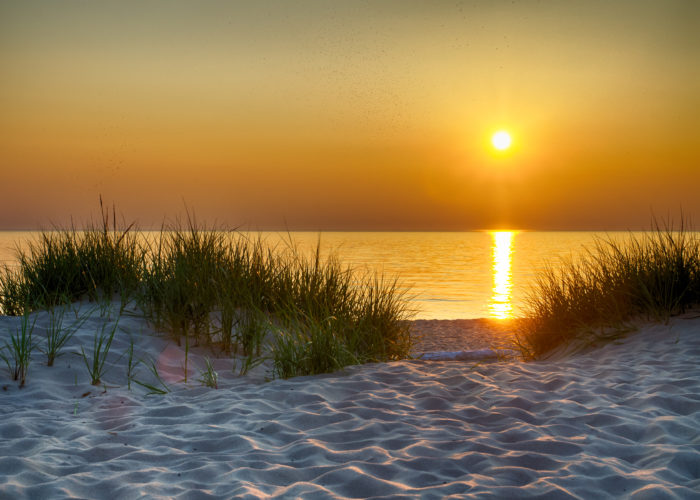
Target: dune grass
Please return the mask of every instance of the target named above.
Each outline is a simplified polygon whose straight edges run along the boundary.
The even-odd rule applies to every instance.
[[[274,360],[274,376],[282,378],[288,378],[300,375],[312,375],[336,371],[344,366],[361,363],[360,359],[351,351],[342,335],[342,330],[334,329],[334,317],[319,321],[308,317],[290,317],[285,320],[284,325],[278,329],[273,350]]]
[[[205,358],[205,368],[200,371],[200,378],[197,380],[203,385],[214,389],[218,389],[218,374],[214,369],[211,361],[209,358]]]
[[[157,242],[151,266],[144,273],[142,306],[155,325],[173,334],[175,339],[194,340],[195,344],[217,347],[225,352],[236,352],[249,358],[244,367],[254,363],[253,359],[268,354],[274,361],[276,375],[321,373],[359,362],[396,360],[407,357],[411,346],[405,302],[396,282],[386,282],[375,277],[362,276],[342,266],[334,255],[321,260],[320,241],[312,255],[305,255],[291,243],[284,248],[271,248],[262,241],[233,232],[202,230],[189,218],[186,228],[170,227]],[[305,360],[292,370],[278,366],[289,362],[292,347]],[[337,360],[331,364],[322,357],[326,357]],[[349,355],[338,356],[339,351]]]
[[[29,311],[25,310],[22,316],[20,327],[14,332],[9,332],[9,342],[5,341],[4,346],[0,347],[0,357],[5,362],[14,381],[19,381],[19,388],[23,387],[25,384],[32,351],[36,348],[37,344],[33,339],[33,333],[36,317],[31,321]]]
[[[131,391],[131,383],[134,379],[134,373],[137,366],[141,363],[141,359],[134,359],[134,342],[133,338],[130,338],[129,346],[125,354],[127,355],[127,372],[126,376],[127,384],[127,389]]]
[[[556,272],[552,267],[540,275],[530,295],[520,333],[520,349],[526,359],[540,358],[560,346],[576,342],[583,346],[596,343],[601,340],[613,338],[630,329],[630,321],[639,318],[664,321],[700,303],[700,240],[698,235],[687,230],[685,222],[676,229],[670,224],[663,227],[655,223],[652,230],[640,236],[630,234],[626,240],[600,239],[578,261],[568,261]]]
[[[101,226],[91,225],[83,232],[72,229],[45,232],[24,251],[18,251],[19,267],[0,272],[0,306],[4,314],[14,315],[87,298],[99,303],[104,316],[109,299],[115,294],[134,300],[149,321],[179,344],[184,340],[187,352],[191,346],[207,346],[215,351],[244,356],[241,374],[265,359],[273,359],[275,376],[305,375],[339,369],[348,364],[402,359],[408,356],[411,345],[405,296],[396,282],[357,273],[341,264],[333,254],[322,260],[320,240],[312,254],[301,252],[291,240],[275,249],[261,239],[237,232],[201,226],[189,212],[185,222],[164,226],[159,235],[149,241],[132,231],[133,224],[119,229],[114,211],[103,210],[101,203]],[[84,357],[93,381],[99,380],[111,337],[99,335],[91,361]],[[71,334],[60,326],[62,318],[56,318],[49,353],[57,353]]]
[[[92,354],[89,356],[81,346],[81,355],[83,359],[90,376],[92,385],[98,385],[102,383],[102,379],[106,370],[105,364],[116,332],[118,327],[118,319],[111,328],[107,329],[107,323],[104,323],[99,333],[95,333],[93,344]]]
[[[41,349],[47,357],[47,366],[53,366],[55,359],[62,355],[62,351],[66,344],[86,321],[89,317],[90,311],[77,318],[75,322],[70,326],[66,326],[64,322],[66,310],[65,307],[57,306],[48,311],[49,318],[47,327],[45,347]]]
[[[164,395],[170,392],[170,388],[166,384],[158,372],[155,361],[151,359],[149,359],[146,365],[156,381],[152,383],[146,382],[132,378],[132,381],[138,385],[148,390],[147,395]]]
[[[101,221],[100,226],[90,223],[85,230],[67,229],[58,229],[42,232],[37,240],[29,243],[27,251],[17,250],[18,269],[6,267],[0,274],[0,305],[5,315],[20,315],[25,309],[36,310],[47,308],[85,298],[95,300],[102,294],[111,295],[115,293],[126,295],[136,292],[140,283],[145,250],[139,241],[132,224],[120,230],[117,225],[115,213],[113,209],[110,225],[110,210],[104,208],[100,199]]]

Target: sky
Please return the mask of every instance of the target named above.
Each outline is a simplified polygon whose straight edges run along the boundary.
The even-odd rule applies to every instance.
[[[204,223],[251,229],[330,230],[470,230],[474,229],[605,230],[648,229],[652,216],[700,218],[700,6],[698,1],[324,1],[14,1],[0,0],[0,229],[34,229],[97,217],[100,196],[127,220],[147,229],[191,210]],[[501,128],[511,133],[512,147],[500,153],[491,146],[490,136]]]

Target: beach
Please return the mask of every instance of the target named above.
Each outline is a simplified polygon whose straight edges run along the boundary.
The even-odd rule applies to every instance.
[[[700,320],[697,314],[674,318],[667,324],[649,323],[620,340],[590,351],[549,360],[525,363],[517,360],[475,362],[410,360],[350,367],[332,374],[271,381],[265,363],[240,376],[231,359],[216,357],[200,347],[190,351],[188,382],[183,381],[184,349],[153,330],[138,314],[124,310],[111,346],[102,385],[92,386],[84,360],[75,353],[82,346],[89,355],[95,333],[118,318],[116,303],[111,311],[94,311],[77,331],[51,368],[38,348],[32,353],[25,387],[19,388],[3,365],[0,379],[0,498],[87,498],[98,499],[165,498],[429,498],[685,499],[700,498]],[[415,322],[414,330],[443,337],[424,344],[426,349],[459,350],[488,348],[487,334],[471,337],[469,331],[483,331],[478,319],[453,322]],[[131,378],[171,391],[148,396],[146,387],[127,380],[130,338],[134,343],[133,361],[141,359]],[[198,382],[207,355],[218,374],[217,390]],[[38,312],[33,337],[42,345],[48,313]],[[0,316],[0,333],[17,328],[22,318]],[[147,366],[151,359],[165,385],[160,385]]]

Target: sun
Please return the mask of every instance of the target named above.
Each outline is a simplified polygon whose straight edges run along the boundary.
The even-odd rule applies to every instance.
[[[493,134],[491,141],[494,147],[498,150],[502,151],[506,150],[511,146],[512,140],[510,135],[507,131],[501,130]]]

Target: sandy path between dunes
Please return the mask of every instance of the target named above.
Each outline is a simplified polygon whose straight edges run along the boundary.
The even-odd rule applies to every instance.
[[[66,354],[54,368],[43,367],[38,356],[31,367],[26,389],[17,389],[3,369],[0,378],[0,498],[252,498],[522,498],[633,499],[700,498],[700,320],[675,319],[670,325],[651,325],[621,343],[556,362],[519,363],[515,362],[483,363],[410,361],[352,367],[336,374],[259,383],[231,375],[229,360],[215,360],[222,379],[219,390],[173,382],[170,395],[146,396],[141,388],[125,389],[124,358],[116,359],[128,344],[129,333],[136,337],[139,354],[158,356],[168,344],[151,335],[140,318],[126,318],[113,347],[115,355],[107,373],[108,390],[90,386],[81,360]],[[101,319],[95,318],[81,329],[74,342],[87,346]],[[16,319],[0,317],[0,332]]]
[[[516,320],[467,319],[459,320],[416,320],[411,322],[411,333],[417,341],[412,351],[415,354],[438,351],[456,351],[489,349],[510,347],[514,336]]]

